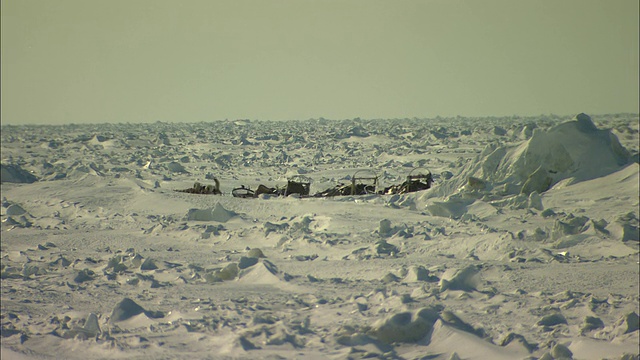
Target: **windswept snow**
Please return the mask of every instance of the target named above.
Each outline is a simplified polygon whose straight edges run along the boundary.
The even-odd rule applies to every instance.
[[[596,116],[579,115],[572,117],[414,119],[275,122],[241,120],[186,124],[122,124],[2,127],[1,332],[3,359],[66,358],[156,358],[465,359],[625,359],[638,357],[639,217],[638,115],[620,114]],[[428,190],[404,194],[312,198],[264,196],[249,199],[233,198],[230,191],[238,186],[284,186],[289,176],[303,173],[312,179],[312,194],[341,183],[348,183],[358,170],[374,171],[379,177],[379,188],[401,183],[416,166],[432,171],[435,186]],[[202,195],[173,191],[212,183],[218,178],[223,195]]]

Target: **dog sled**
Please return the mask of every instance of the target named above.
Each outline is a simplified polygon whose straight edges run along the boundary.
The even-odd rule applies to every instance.
[[[213,178],[215,185],[203,185],[199,182],[195,182],[191,188],[180,190],[174,190],[177,192],[181,192],[194,194],[215,195],[222,195],[222,192],[220,190],[220,184],[217,178]]]
[[[400,194],[409,193],[424,190],[430,189],[433,183],[433,178],[431,172],[425,168],[419,167],[413,169],[407,176],[405,181],[401,184],[391,186],[384,189],[381,193],[385,195]]]
[[[321,192],[315,194],[314,197],[323,197],[346,196],[374,194],[376,193],[379,176],[372,170],[358,170],[351,178],[351,184],[340,184]]]
[[[289,178],[285,187],[269,187],[261,184],[254,190],[244,185],[232,190],[232,196],[238,198],[256,198],[263,194],[278,196],[285,196],[296,195],[300,197],[317,197],[354,196],[374,194],[387,195],[402,194],[425,190],[431,188],[433,181],[433,176],[427,168],[418,167],[411,170],[403,183],[394,185],[378,190],[379,176],[372,169],[364,169],[356,171],[351,178],[349,183],[342,183],[315,194],[311,195],[312,178],[302,175],[296,175]],[[203,185],[197,182],[189,189],[174,191],[196,194],[210,194],[221,195],[219,181],[214,177],[215,185]]]
[[[262,194],[265,194],[279,196],[289,196],[295,194],[301,197],[309,197],[312,179],[303,175],[295,175],[287,179],[287,184],[284,188],[274,187],[268,187],[262,184],[254,191],[244,185],[241,186],[232,190],[232,196],[240,198],[255,198]]]

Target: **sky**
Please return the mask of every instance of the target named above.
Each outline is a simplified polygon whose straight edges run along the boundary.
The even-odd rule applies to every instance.
[[[439,116],[481,116],[599,114],[639,111],[639,2],[635,0],[420,0],[183,0],[6,0],[1,3],[1,124],[53,124],[123,122],[191,122],[239,119],[263,120],[354,119],[429,118]]]

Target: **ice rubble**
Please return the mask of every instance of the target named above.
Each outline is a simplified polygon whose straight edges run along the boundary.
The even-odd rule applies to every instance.
[[[583,276],[604,283],[592,269],[608,269],[622,260],[594,258],[593,263],[558,264],[571,258],[562,254],[587,238],[613,237],[627,242],[637,238],[637,212],[590,219],[588,205],[577,204],[578,212],[566,214],[562,190],[588,192],[598,175],[627,186],[637,179],[637,164],[623,169],[627,153],[617,150],[617,139],[580,117],[545,131],[545,123],[494,126],[480,123],[474,128],[447,124],[435,130],[421,123],[306,122],[285,131],[281,125],[254,122],[180,125],[158,124],[152,129],[105,130],[70,141],[63,136],[52,146],[80,162],[41,147],[48,165],[26,158],[16,162],[45,180],[30,186],[8,184],[8,197],[21,203],[3,200],[3,220],[28,216],[40,230],[48,220],[61,218],[86,234],[87,240],[61,233],[59,247],[40,245],[25,250],[20,228],[2,234],[13,242],[4,245],[2,281],[34,302],[17,304],[27,309],[49,305],[42,297],[57,293],[77,308],[65,333],[56,317],[63,317],[57,308],[28,320],[20,313],[4,318],[3,333],[18,335],[2,339],[18,346],[33,346],[42,338],[55,344],[48,332],[55,328],[67,344],[86,345],[87,350],[112,344],[132,353],[145,351],[147,356],[192,351],[195,357],[225,348],[219,342],[229,342],[233,356],[258,357],[279,352],[289,356],[336,355],[388,358],[522,358],[537,356],[557,357],[573,352],[575,358],[590,358],[596,348],[602,356],[632,351],[637,342],[637,297],[613,294],[599,298],[582,290],[581,283],[566,282],[580,275],[552,276],[558,271],[592,271]],[[383,180],[395,183],[408,167],[423,164],[442,170],[439,188],[418,194],[345,199],[338,201],[283,199],[236,201],[232,198],[198,198],[169,191],[182,186],[168,181],[191,183],[213,172],[223,180],[275,179],[286,170],[334,180],[342,175],[330,168],[366,166],[384,168]],[[483,145],[499,136],[503,147],[489,146],[474,163],[462,158],[476,154],[476,147],[464,148],[466,140]],[[91,243],[117,243],[123,249],[135,241],[148,258],[114,249],[85,246]],[[30,192],[48,195],[47,185],[67,200],[21,200]],[[131,227],[90,233],[92,221]],[[543,221],[550,226],[532,234],[534,226],[511,224],[512,220]],[[113,197],[81,190],[101,184]],[[525,278],[536,269],[545,273],[539,284]],[[30,293],[22,283],[43,285],[48,291]],[[153,225],[162,228],[153,238],[139,229]],[[513,243],[535,247],[538,252],[507,248]],[[556,294],[541,290],[559,286],[574,289]],[[634,282],[615,272],[620,287]],[[510,250],[508,265],[495,258]],[[321,215],[302,216],[314,205]],[[256,246],[262,246],[270,259],[263,259]],[[468,245],[468,258],[456,251]],[[115,199],[128,197],[122,208]],[[451,156],[434,152],[456,150]],[[165,310],[169,313],[149,312],[148,308]],[[44,136],[43,145],[53,144]]]

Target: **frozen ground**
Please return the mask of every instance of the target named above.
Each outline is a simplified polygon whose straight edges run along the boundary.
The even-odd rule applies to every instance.
[[[332,359],[637,359],[639,342],[638,220],[639,216],[638,115],[620,114],[588,117],[480,118],[276,122],[234,121],[187,124],[122,124],[2,127],[1,359],[99,359],[104,358],[169,359],[277,358]],[[434,188],[409,194],[352,196],[329,198],[268,197],[245,199],[231,197],[231,189],[240,186],[283,186],[290,175],[305,174],[313,179],[312,194],[349,179],[359,169],[374,169],[380,177],[381,187],[401,183],[413,167],[425,167],[434,174]],[[195,181],[211,185],[213,175],[221,181],[222,196],[188,194],[172,191],[191,187]]]

